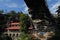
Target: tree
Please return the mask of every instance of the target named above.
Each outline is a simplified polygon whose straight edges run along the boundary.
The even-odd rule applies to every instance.
[[[58,17],[56,21],[57,21],[56,31],[55,32],[55,36],[57,40],[60,40],[59,36],[60,38],[60,6],[58,6],[58,10],[56,11],[58,15]]]
[[[30,28],[30,23],[29,18],[27,14],[22,14],[24,13],[20,14],[20,20],[22,28],[24,28],[25,33],[29,32],[28,31],[29,26]]]
[[[0,10],[0,28],[5,28],[6,26],[6,20],[5,19],[6,17],[3,13],[5,12],[2,10]]]
[[[60,6],[59,6],[57,11],[56,11],[59,17],[60,15]]]
[[[20,40],[29,40],[30,39],[29,35],[23,32],[21,32],[20,36]]]
[[[5,14],[6,16],[7,22],[14,21],[12,22],[18,21],[18,16],[16,15],[18,15],[15,11],[11,11]]]
[[[30,23],[28,15],[23,13],[24,12],[19,12],[21,13],[20,16],[20,20],[19,18],[20,22],[21,30],[20,28],[21,32],[20,31],[21,35],[21,37],[20,35],[21,40],[28,40],[29,39],[28,30],[29,26],[30,28]]]
[[[6,19],[6,15],[2,13],[4,13],[4,11],[0,11],[0,30],[1,28],[0,33],[0,40],[5,40],[4,37],[3,32],[4,34],[4,30],[2,29],[6,28],[6,22],[7,24],[5,17]]]
[[[0,14],[1,14],[5,11],[2,10],[0,10]]]

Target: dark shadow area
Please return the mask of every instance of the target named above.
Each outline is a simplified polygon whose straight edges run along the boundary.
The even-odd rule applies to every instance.
[[[12,38],[8,36],[4,35],[5,29],[6,27],[7,29],[7,27],[6,23],[7,25],[6,15],[2,14],[3,12],[3,10],[0,10],[0,40],[12,40]]]

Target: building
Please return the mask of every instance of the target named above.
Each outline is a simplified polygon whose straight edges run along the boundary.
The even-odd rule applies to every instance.
[[[12,40],[17,40],[19,38],[20,34],[20,28],[22,27],[19,26],[19,22],[11,22],[9,23],[8,23],[6,28],[4,28],[4,33],[3,34],[12,38]]]

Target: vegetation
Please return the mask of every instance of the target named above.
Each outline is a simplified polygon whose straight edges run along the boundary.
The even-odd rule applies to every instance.
[[[29,21],[29,18],[28,15],[23,13],[23,12],[18,12],[17,14],[15,11],[13,11],[3,14],[4,13],[4,11],[0,11],[0,15],[2,15],[2,16],[0,16],[0,18],[1,18],[0,21],[2,21],[0,22],[0,29],[2,27],[2,29],[4,28],[7,28],[5,26],[8,26],[6,24],[12,21],[12,22],[16,22],[17,21],[17,22],[20,22],[21,29],[20,30],[21,30],[21,40],[24,40],[25,39],[28,40],[29,36],[28,36],[28,29],[30,27],[30,21]],[[0,35],[0,39],[6,38],[7,36],[5,37],[5,35],[3,35],[2,30],[0,30],[1,33],[0,34],[2,34],[2,35]],[[3,36],[3,38],[1,36]],[[2,17],[2,18],[1,17]],[[2,20],[3,20],[3,21]],[[5,40],[5,39],[4,40]]]
[[[60,35],[60,6],[58,6],[58,10],[56,11],[58,15],[57,19],[56,22],[57,20],[57,25],[55,33],[56,35],[55,34],[55,39],[59,40],[60,38],[59,39]]]
[[[23,14],[21,11],[20,18],[20,23],[21,29],[19,30],[21,30],[20,34],[21,32],[20,38],[21,36],[21,40],[28,40],[29,39],[28,30],[29,26],[30,28],[30,23],[29,18],[27,14]]]
[[[15,11],[13,11],[3,14],[4,12],[3,10],[2,11],[0,11],[0,15],[2,15],[2,16],[0,16],[0,27],[1,29],[6,28],[6,24],[9,23],[11,20],[13,22],[17,21],[17,22],[20,22],[20,26],[21,26],[20,33],[21,33],[20,38],[19,40],[29,40],[30,39],[28,32],[30,30],[28,28],[30,27],[31,23],[30,23],[29,16],[27,14],[24,14],[23,12],[19,12],[17,13]],[[56,32],[55,33],[56,33],[56,37],[58,33],[58,36],[60,36],[59,34],[60,34],[60,29],[59,28],[60,28],[60,21],[59,21],[60,20],[60,17],[57,18],[54,20],[54,18],[52,18],[52,20],[50,19],[50,21],[45,14],[47,20],[45,20],[51,22],[52,25],[54,26],[56,26]],[[2,30],[0,30],[0,38],[1,40],[5,40],[6,39],[7,40],[8,40],[7,37],[10,38],[12,40],[10,37],[4,35],[4,36]],[[49,26],[47,22],[45,24],[45,21],[42,21],[41,25],[44,26],[44,25],[47,25]],[[57,11],[59,13],[60,11],[59,10],[60,10],[60,8],[58,9],[58,11]],[[58,25],[54,25],[54,23]],[[51,17],[53,17],[52,15]],[[5,39],[2,38],[5,38]],[[54,21],[56,21],[54,22]],[[57,26],[59,26],[57,27]],[[3,21],[2,21],[3,20]],[[56,23],[55,22],[56,22]],[[47,23],[47,24],[46,24]],[[40,26],[40,25],[39,25]],[[59,31],[58,31],[59,30]]]
[[[29,40],[30,39],[29,35],[23,32],[21,32],[20,36],[20,40]]]

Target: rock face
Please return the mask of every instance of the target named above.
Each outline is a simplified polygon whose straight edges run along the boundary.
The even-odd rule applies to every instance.
[[[33,25],[34,25],[35,29],[34,32],[31,33],[34,33],[33,35],[35,39],[35,35],[37,37],[39,36],[37,35],[38,33],[37,32],[39,32],[39,33],[41,32],[44,31],[44,32],[47,32],[47,31],[52,31],[51,28],[52,27],[52,22],[54,22],[54,19],[53,16],[51,15],[46,2],[46,0],[24,0],[27,5],[29,9],[28,9],[29,13],[31,15],[31,18],[32,18],[32,23],[33,23]],[[47,36],[44,35],[45,36],[39,34],[40,35],[40,39],[43,40],[45,39],[45,37],[47,38],[48,35],[50,35],[49,33],[44,33],[47,34]],[[41,37],[43,38],[41,39]],[[36,32],[36,31],[38,31]],[[36,34],[34,35],[34,34]],[[48,40],[46,39],[46,40]],[[50,28],[49,27],[50,27]],[[35,32],[36,32],[36,33]]]
[[[48,7],[47,9],[47,5],[45,1],[46,0],[24,0],[26,3],[28,7],[29,8],[33,11],[36,12],[34,11],[39,12],[45,12],[43,13],[47,12],[48,13],[49,12]],[[48,10],[48,11],[47,11],[47,10]]]
[[[46,0],[24,0],[27,5],[29,9],[27,10],[29,10],[29,14],[32,14],[32,18],[35,19],[44,19],[45,18],[44,15],[48,17],[46,18],[51,18],[51,15],[47,5]]]

